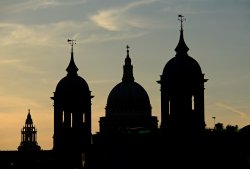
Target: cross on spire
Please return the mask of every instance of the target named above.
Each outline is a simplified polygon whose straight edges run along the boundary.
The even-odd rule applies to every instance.
[[[178,15],[178,19],[181,23],[181,32],[183,29],[183,21],[186,21],[186,17],[185,19],[183,15]]]
[[[131,58],[129,56],[129,48],[131,48],[127,45],[126,47],[127,51],[127,55],[125,59],[125,65],[123,67],[123,76],[122,81],[125,82],[134,82],[133,71],[133,66],[131,64]]]
[[[126,49],[127,47],[127,56],[129,56],[129,48],[130,48],[127,44]]]

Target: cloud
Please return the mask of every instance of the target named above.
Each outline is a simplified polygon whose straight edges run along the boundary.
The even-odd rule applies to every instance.
[[[10,65],[8,64],[14,64],[18,63],[18,64],[22,61],[18,59],[1,59],[0,62],[1,65],[6,64]]]
[[[37,109],[41,109],[41,105],[33,99],[11,95],[5,95],[1,94],[0,101],[0,113],[2,114],[7,113],[11,113],[20,112],[20,108],[23,109],[33,108]]]
[[[117,31],[131,27],[142,27],[144,24],[142,20],[143,19],[136,18],[135,16],[132,18],[130,18],[126,16],[128,11],[130,10],[141,6],[150,4],[155,2],[159,0],[140,0],[142,1],[133,2],[128,4],[123,7],[113,9],[105,10],[98,11],[96,15],[91,16],[90,19],[99,26],[107,30],[112,31]]]
[[[24,60],[16,59],[0,59],[0,64],[2,67],[0,68],[3,68],[5,66],[11,67],[11,66],[16,68],[17,70],[22,72],[26,72],[37,75],[38,74],[44,74],[44,72],[39,70],[35,67],[31,66],[24,62]]]
[[[30,25],[7,23],[0,23],[0,47],[10,46],[17,45],[29,45],[30,47],[35,46],[61,46],[57,43],[62,41],[62,37],[63,39],[72,38],[77,39],[77,43],[95,43],[118,40],[135,38],[143,36],[148,33],[146,31],[134,32],[125,32],[117,34],[111,33],[106,33],[95,30],[91,24],[92,23],[78,22],[73,22],[66,21],[62,22],[52,23],[50,24]],[[13,62],[14,60],[10,61],[4,60],[6,61],[0,61],[0,64],[4,62]]]
[[[216,103],[216,105],[220,107],[225,108],[225,109],[237,114],[242,118],[248,118],[248,117],[247,113],[241,111],[231,106],[227,105],[223,103]]]
[[[131,31],[117,32],[117,34],[113,32],[106,32],[100,31],[100,29],[96,27],[96,24],[101,27],[107,30],[126,30],[130,28],[140,28],[145,27],[146,29],[145,23],[152,25],[158,25],[156,24],[149,24],[149,22],[145,22],[145,18],[133,17],[128,18],[127,14],[129,10],[145,5],[150,4],[158,0],[140,0],[142,1],[134,2],[130,3],[120,8],[101,11],[95,15],[90,18],[94,22],[86,21],[61,21],[50,23],[34,24],[20,23],[14,23],[11,21],[0,22],[0,47],[2,46],[25,45],[30,47],[37,46],[60,46],[57,44],[63,40],[61,39],[73,38],[77,39],[78,42],[83,43],[90,43],[112,41],[135,38],[143,36],[148,32],[140,30]],[[47,0],[35,0],[33,1],[21,1],[22,3],[27,5],[20,6],[21,2],[17,3],[16,8],[21,9],[27,8],[29,9],[33,7],[35,9],[47,6],[65,5],[69,5],[69,1]],[[75,4],[78,3],[83,3],[88,2],[85,0],[71,2]],[[13,4],[7,9],[14,9]],[[10,11],[17,11],[15,10],[7,10]],[[31,5],[32,3],[37,5]]]
[[[0,8],[6,12],[15,13],[22,12],[28,10],[35,10],[51,8],[55,7],[64,6],[72,6],[86,3],[88,1],[86,0],[76,0],[72,1],[64,0],[25,0],[21,1],[20,0],[16,1],[12,1],[6,2],[4,6],[3,6]]]
[[[84,29],[85,25],[83,22],[72,22],[66,21],[64,22],[60,22],[48,24],[32,25],[17,24],[11,23],[0,23],[0,31],[1,29],[0,35],[1,37],[0,42],[0,46],[13,45],[23,44],[34,45],[46,45],[44,46],[52,45],[57,43],[58,38],[64,37],[65,38],[69,38],[66,36],[74,36],[79,33]],[[74,34],[70,33],[74,31]]]
[[[2,23],[0,24],[0,28],[2,31],[1,36],[0,45],[5,46],[5,45],[22,44],[39,44],[43,43],[47,41],[49,36],[44,36],[43,31],[44,28],[40,26],[36,26],[34,27],[30,26],[30,27],[20,24],[12,24],[6,23]]]
[[[20,71],[35,75],[44,75],[45,73],[45,71],[42,71],[38,69],[38,68],[33,66],[27,65],[21,64],[23,65],[19,64],[21,65],[17,65],[18,72],[19,71]]]
[[[20,1],[14,0],[16,1],[9,1],[1,6],[1,10],[5,12],[3,13],[18,13],[29,10],[35,10],[43,8],[43,9],[46,8],[54,7],[60,5],[58,4],[60,3],[55,0],[18,0]]]
[[[72,6],[86,3],[88,1],[86,0],[76,0],[72,1],[64,0],[33,0],[28,2],[31,4],[29,5],[30,9],[34,9],[35,10],[41,8],[46,8],[58,6]]]
[[[93,80],[91,81],[90,79],[89,84],[100,84],[109,83],[113,83],[117,81],[115,80]]]
[[[29,1],[27,2],[31,5],[26,6],[32,9],[45,8],[59,5],[59,2],[55,0],[32,0],[34,1]]]
[[[118,24],[117,21],[120,16],[117,15],[118,11],[114,10],[111,10],[107,11],[102,11],[98,12],[98,14],[91,17],[91,20],[95,22],[98,26],[102,27],[108,30],[114,31],[118,30],[118,29],[121,25]]]
[[[128,32],[130,33],[124,32],[125,33],[115,34],[106,34],[102,33],[100,34],[94,33],[89,35],[85,37],[81,37],[81,40],[77,41],[80,43],[99,43],[103,42],[112,41],[128,39],[132,39],[144,36],[144,35],[148,33],[146,32],[133,32],[135,33]]]
[[[31,74],[40,75],[42,75],[46,72],[37,69],[37,67],[32,66],[24,62],[24,60],[16,59],[0,59],[0,65],[4,66],[8,66],[8,67],[12,66],[16,68],[18,71],[19,73],[19,71],[24,72]]]

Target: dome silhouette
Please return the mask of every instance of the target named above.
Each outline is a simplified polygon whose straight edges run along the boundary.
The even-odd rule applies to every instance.
[[[108,97],[107,102],[106,112],[106,116],[119,116],[123,115],[130,116],[150,116],[151,114],[151,107],[149,97],[147,93],[143,87],[139,84],[135,82],[122,82],[118,84],[111,90],[111,91]]]
[[[81,77],[77,74],[78,69],[76,65],[75,66],[73,51],[73,46],[71,52],[71,57],[70,62],[66,70],[68,73],[66,76],[59,81],[56,87],[55,94],[55,95],[58,99],[58,101],[62,103],[71,107],[71,106],[75,105],[75,106],[83,104],[81,103],[87,101],[88,101],[91,96],[90,97],[90,92],[89,87],[86,81]]]
[[[202,74],[202,72],[200,66],[196,60],[189,56],[175,56],[170,60],[168,61],[163,70],[163,75],[168,77],[178,77],[183,78],[188,77],[188,78],[192,77],[196,77],[198,75]]]
[[[151,116],[151,107],[149,97],[147,93],[143,87],[141,85],[134,81],[133,71],[133,67],[131,63],[131,59],[129,56],[129,46],[127,46],[127,55],[125,59],[125,64],[123,67],[123,76],[122,81],[113,88],[110,93],[107,100],[106,112],[106,116],[125,116],[129,117],[146,116]]]
[[[250,138],[249,132],[250,134],[250,125],[247,125],[243,127],[240,129],[240,132],[246,134],[247,136],[248,134]]]
[[[66,96],[70,96],[74,97],[80,94],[85,94],[89,95],[89,88],[87,82],[81,77],[77,75],[73,76],[66,76],[62,79],[61,79],[57,85],[56,89],[56,93],[59,94],[65,95]]]
[[[145,89],[139,84],[134,80],[133,71],[133,66],[131,63],[131,59],[129,56],[129,46],[127,46],[127,55],[125,59],[125,63],[123,66],[123,74],[122,81],[115,86],[113,88],[109,94],[107,101],[106,109],[105,113],[105,117],[101,117],[99,122],[100,124],[100,132],[102,135],[111,136],[127,134],[131,132],[130,130],[136,129],[136,132],[141,131],[145,131],[151,132],[157,128],[157,121],[158,123],[157,117],[151,115],[151,106],[149,97]]]

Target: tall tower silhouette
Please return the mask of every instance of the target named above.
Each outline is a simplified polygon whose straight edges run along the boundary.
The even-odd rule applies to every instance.
[[[85,156],[91,143],[91,100],[92,96],[87,83],[84,79],[77,74],[78,69],[74,62],[74,58],[73,47],[75,43],[75,40],[68,40],[71,46],[71,57],[70,62],[66,70],[68,73],[64,78],[60,80],[56,87],[56,91],[54,93],[54,97],[51,98],[54,100],[54,141],[53,150],[59,154],[63,159],[62,163],[67,163],[64,165],[70,165],[70,167],[82,167],[82,163]]]
[[[161,128],[164,132],[166,130],[178,133],[181,132],[191,134],[197,134],[203,131],[205,127],[204,112],[204,82],[208,81],[205,79],[200,67],[197,61],[191,57],[187,53],[189,49],[186,44],[184,40],[183,31],[183,21],[185,20],[181,14],[178,19],[179,19],[181,23],[180,36],[179,41],[175,49],[176,53],[175,57],[168,61],[163,70],[160,81],[157,82],[161,84]]]
[[[37,142],[37,131],[34,125],[33,126],[33,121],[31,117],[30,110],[28,110],[28,114],[26,119],[25,124],[21,131],[21,142],[19,148],[18,146],[18,151],[37,151],[41,149]]]

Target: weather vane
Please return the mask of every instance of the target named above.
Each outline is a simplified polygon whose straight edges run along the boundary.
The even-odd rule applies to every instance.
[[[70,39],[68,39],[67,42],[73,47],[74,44],[76,44],[76,40]]]
[[[73,45],[76,44],[76,40],[70,39],[67,40],[67,41],[71,46],[71,52],[73,55]]]
[[[178,15],[178,19],[181,23],[181,30],[183,30],[183,21],[186,21],[186,17],[185,19],[183,15]]]

